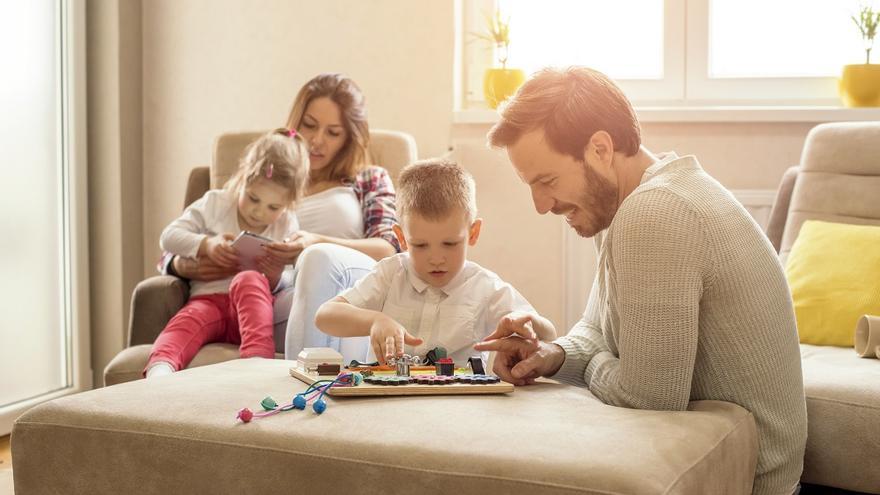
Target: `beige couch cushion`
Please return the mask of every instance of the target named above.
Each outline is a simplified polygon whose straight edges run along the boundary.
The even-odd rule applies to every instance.
[[[550,383],[521,388],[506,396],[435,396],[379,398],[331,398],[326,412],[319,417],[309,410],[288,412],[244,425],[233,420],[241,407],[258,408],[261,399],[268,395],[285,402],[306,386],[288,376],[289,361],[249,359],[196,368],[151,381],[139,380],[58,399],[31,409],[16,422],[12,438],[16,494],[45,493],[277,493],[485,493],[749,494],[756,464],[756,432],[752,416],[737,405],[714,401],[692,402],[690,412],[655,412],[605,406],[583,389]]]
[[[880,494],[880,470],[877,465],[880,454],[880,359],[859,359],[852,348],[814,346],[805,344],[801,346],[808,415],[808,435],[802,480],[809,483],[816,483],[869,493]]]

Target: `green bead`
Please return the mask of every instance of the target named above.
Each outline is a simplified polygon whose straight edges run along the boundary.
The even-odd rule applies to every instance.
[[[269,411],[277,408],[277,403],[272,397],[268,396],[261,401],[261,405],[264,409],[265,410]]]

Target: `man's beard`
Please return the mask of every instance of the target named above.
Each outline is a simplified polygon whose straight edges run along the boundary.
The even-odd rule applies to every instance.
[[[609,227],[618,208],[617,189],[613,183],[600,175],[584,162],[583,173],[585,184],[585,188],[578,206],[586,212],[587,220],[591,222],[587,225],[571,225],[579,236],[588,238]]]

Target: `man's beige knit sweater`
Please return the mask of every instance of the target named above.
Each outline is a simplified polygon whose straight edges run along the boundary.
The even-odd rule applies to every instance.
[[[728,191],[702,170],[694,156],[670,156],[648,168],[639,186],[623,201],[609,228],[596,238],[599,255],[597,276],[583,317],[568,335],[555,341],[567,352],[565,362],[554,378],[565,382],[588,387],[593,394],[608,405],[655,410],[685,410],[691,400],[719,400],[735,403],[752,412],[757,424],[759,451],[753,494],[790,494],[795,490],[801,473],[806,437],[806,412],[796,325],[789,288],[773,248],[756,223]]]

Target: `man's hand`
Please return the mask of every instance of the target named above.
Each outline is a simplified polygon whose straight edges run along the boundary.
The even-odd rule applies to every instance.
[[[525,385],[533,383],[536,377],[543,376],[551,376],[557,372],[565,360],[565,353],[561,346],[533,339],[526,339],[516,336],[506,338],[490,340],[485,340],[475,345],[474,349],[480,351],[496,351],[496,355],[493,370],[501,378],[515,385]]]
[[[231,234],[224,234],[206,238],[204,246],[204,255],[218,265],[222,267],[233,268],[237,268],[239,263],[237,250],[230,243],[236,237]]]
[[[381,364],[385,364],[390,357],[401,357],[404,353],[404,345],[420,345],[424,341],[409,334],[404,327],[391,318],[380,313],[373,322],[370,329],[371,345],[375,355]]]
[[[195,259],[176,256],[172,260],[174,274],[175,273],[182,277],[190,280],[205,281],[212,281],[232,277],[238,272],[237,268],[231,268],[218,265],[209,258],[205,256]]]

